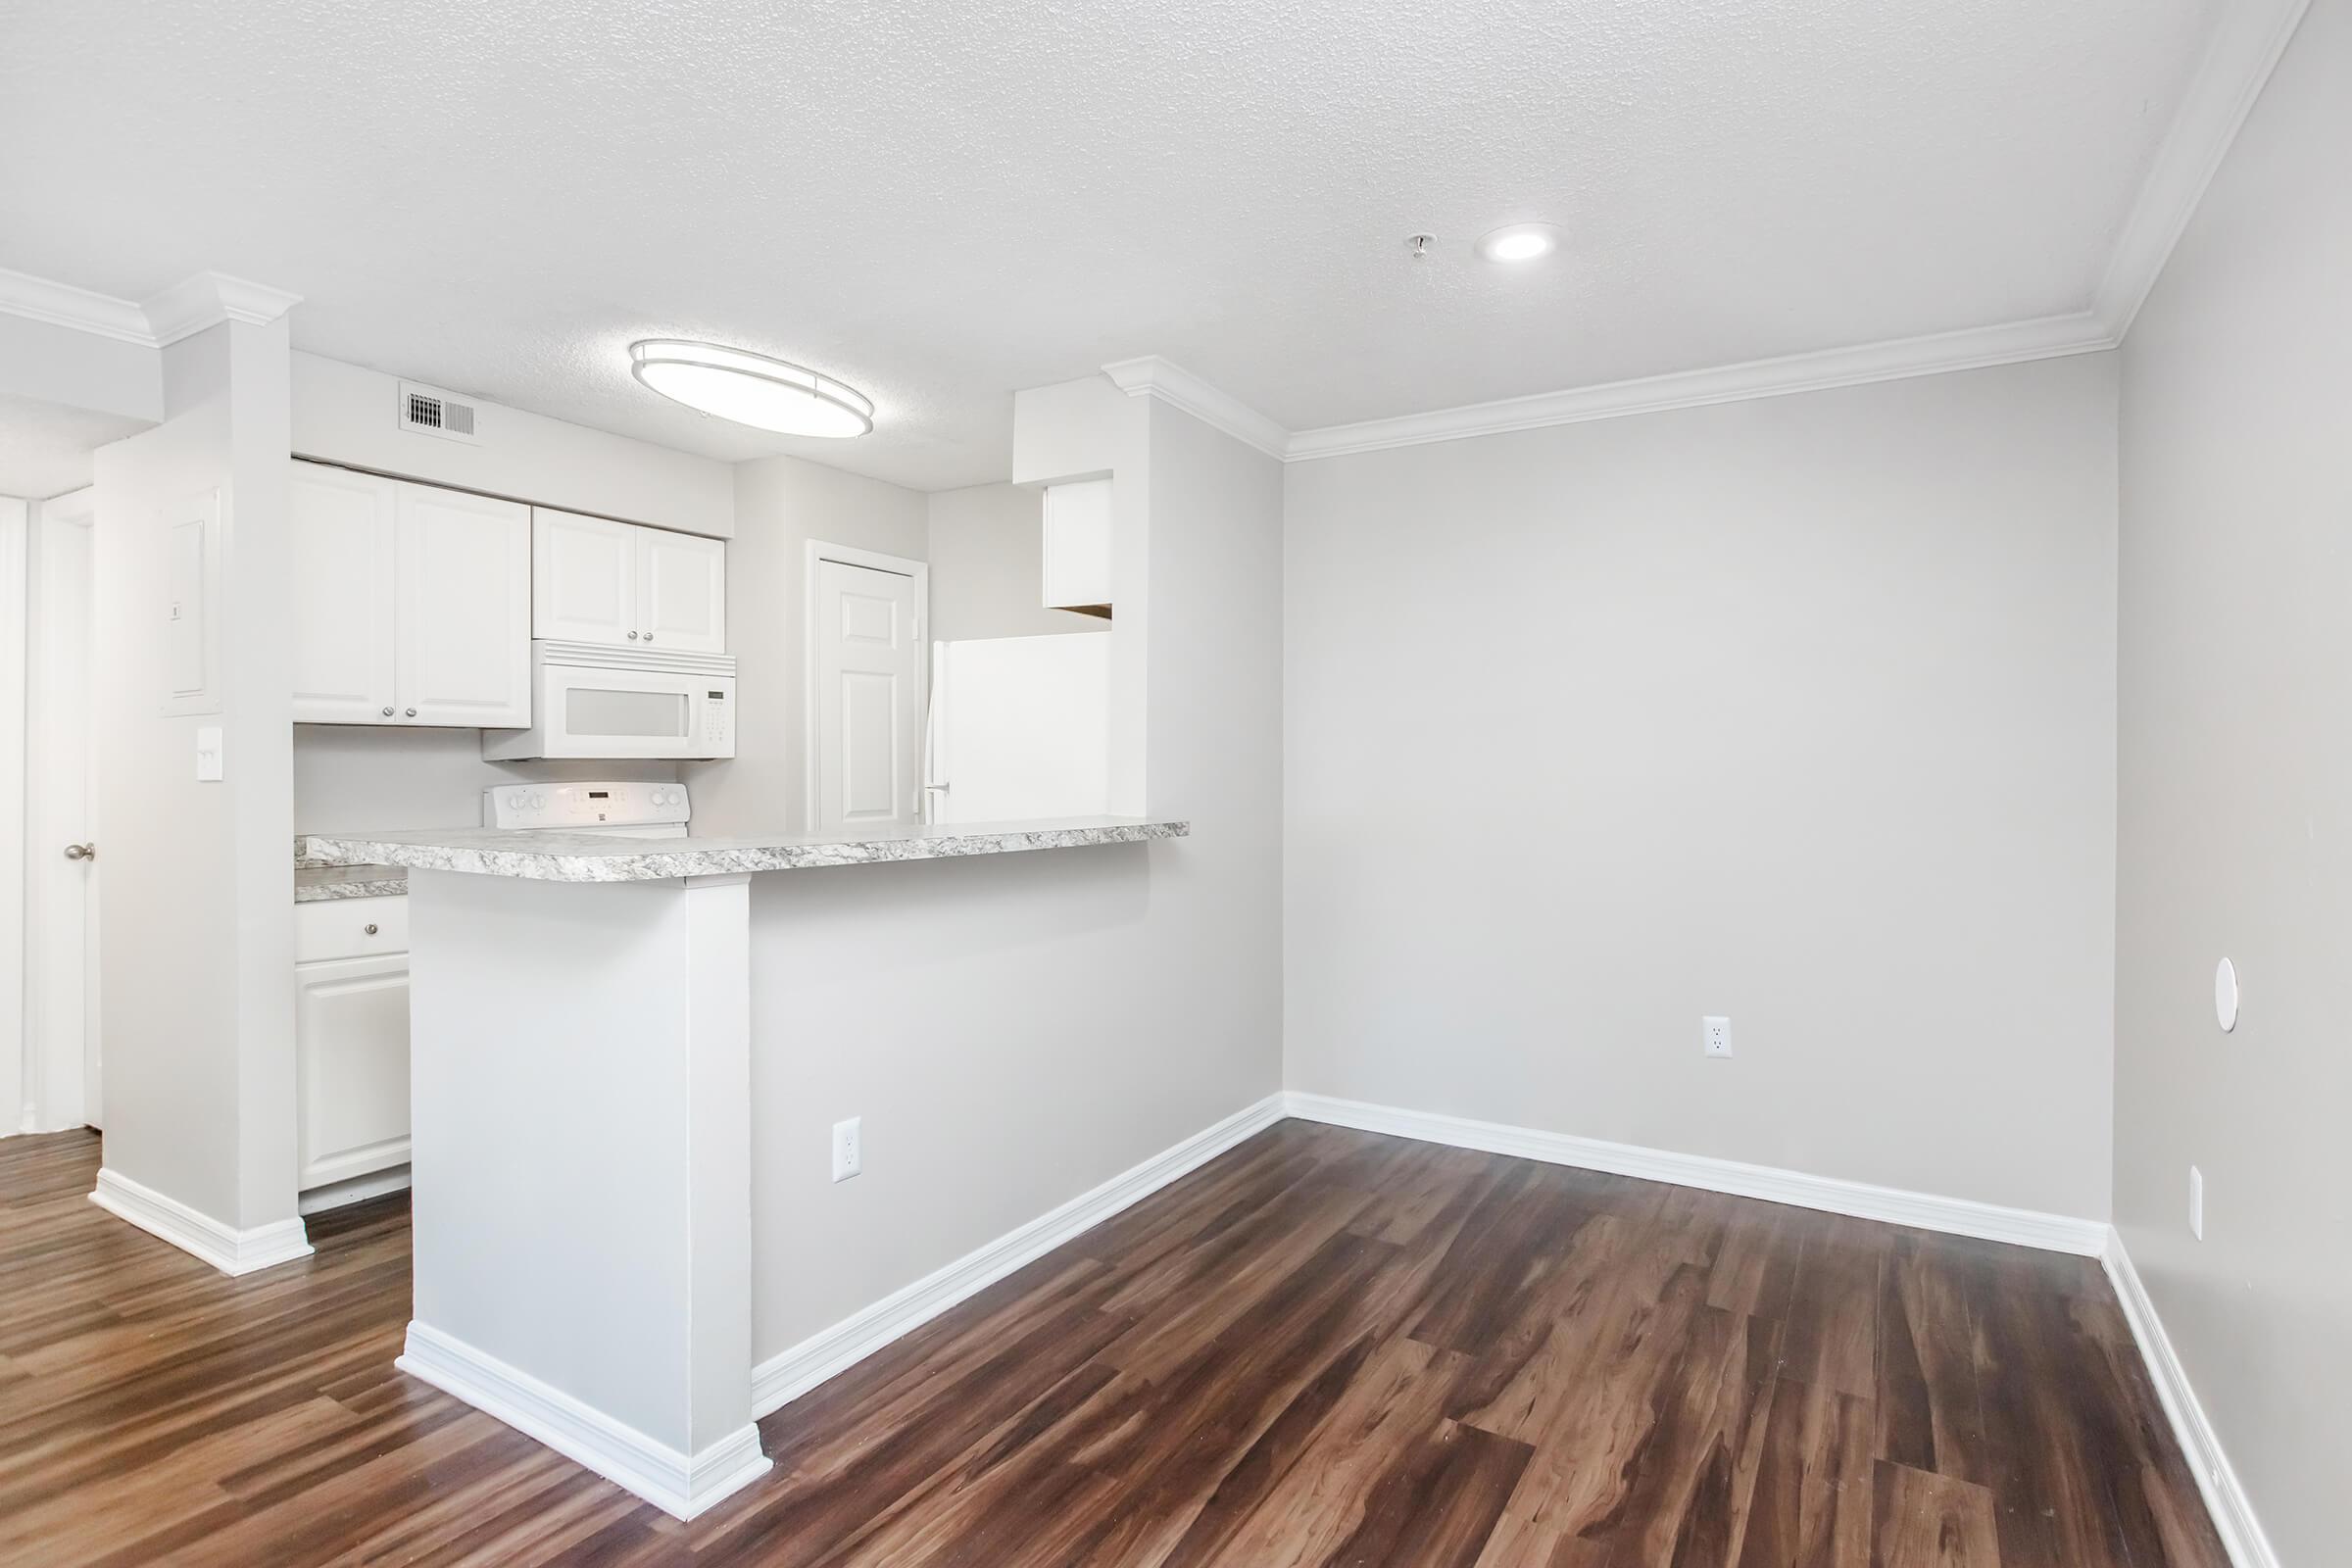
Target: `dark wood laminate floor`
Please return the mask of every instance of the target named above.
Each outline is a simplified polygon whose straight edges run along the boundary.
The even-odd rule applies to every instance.
[[[387,1200],[314,1222],[315,1258],[233,1282],[87,1204],[99,1143],[84,1133],[0,1141],[0,1560],[12,1564],[427,1564],[1159,1565],[1402,1564],[1508,1568],[2226,1568],[2109,1288],[2093,1263],[1711,1195],[1293,1122],[1271,1130],[954,1311],[761,1424],[774,1473],[688,1527],[393,1368],[409,1304],[406,1206]]]

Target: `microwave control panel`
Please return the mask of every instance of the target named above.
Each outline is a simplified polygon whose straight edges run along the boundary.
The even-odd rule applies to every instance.
[[[726,690],[708,687],[705,700],[703,736],[707,744],[706,755],[714,758],[730,758],[734,756],[734,744],[732,738],[729,695]]]

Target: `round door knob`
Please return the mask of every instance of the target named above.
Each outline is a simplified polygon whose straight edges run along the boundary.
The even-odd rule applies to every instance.
[[[417,716],[417,710],[413,707],[405,709],[405,716],[412,717]]]
[[[393,716],[395,710],[392,706],[384,706],[381,710],[382,716]]]
[[[94,842],[93,843],[72,844],[65,847],[64,856],[71,860],[86,860],[93,859],[95,856]]]
[[[364,930],[364,934],[369,936],[373,936],[378,934],[378,928],[377,924],[371,922],[365,925]]]
[[[629,640],[637,640],[640,634],[636,631],[632,630],[627,633]]]

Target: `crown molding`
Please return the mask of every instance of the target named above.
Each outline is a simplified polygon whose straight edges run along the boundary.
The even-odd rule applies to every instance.
[[[2113,349],[2120,346],[2299,25],[2311,0],[2245,0],[2222,9],[2216,30],[2143,181],[2088,310],[2076,314],[1577,388],[1297,432],[1273,445],[1271,421],[1163,359],[1139,359],[1104,368],[1130,394],[1156,393],[1253,445],[1293,462],[1763,397],[1821,390]],[[1257,434],[1235,428],[1218,412],[1239,410]]]
[[[1291,435],[1284,427],[1208,382],[1162,357],[1147,356],[1102,366],[1102,371],[1128,396],[1156,396],[1219,430],[1273,458],[1286,459]]]
[[[2220,9],[2215,33],[2140,188],[2096,293],[2094,313],[2119,342],[2129,331],[2306,13],[2310,0],[2235,0]]]
[[[11,315],[142,346],[155,347],[153,332],[138,304],[17,271],[0,270],[0,314]]]
[[[140,304],[20,272],[0,270],[0,312],[157,350],[225,320],[265,325],[283,317],[301,299],[298,295],[220,272],[199,272]]]
[[[148,299],[141,308],[156,346],[162,348],[225,320],[267,325],[284,316],[300,299],[299,295],[219,272],[200,272]]]
[[[2094,315],[2086,313],[1628,380],[1298,432],[1287,444],[1288,461],[1300,461],[1606,418],[1841,387],[2113,349],[2119,341]]]

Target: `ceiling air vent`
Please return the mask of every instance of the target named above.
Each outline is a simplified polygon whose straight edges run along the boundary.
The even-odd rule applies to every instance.
[[[407,430],[468,443],[478,443],[475,406],[458,399],[442,390],[405,381],[399,384],[399,424]]]

